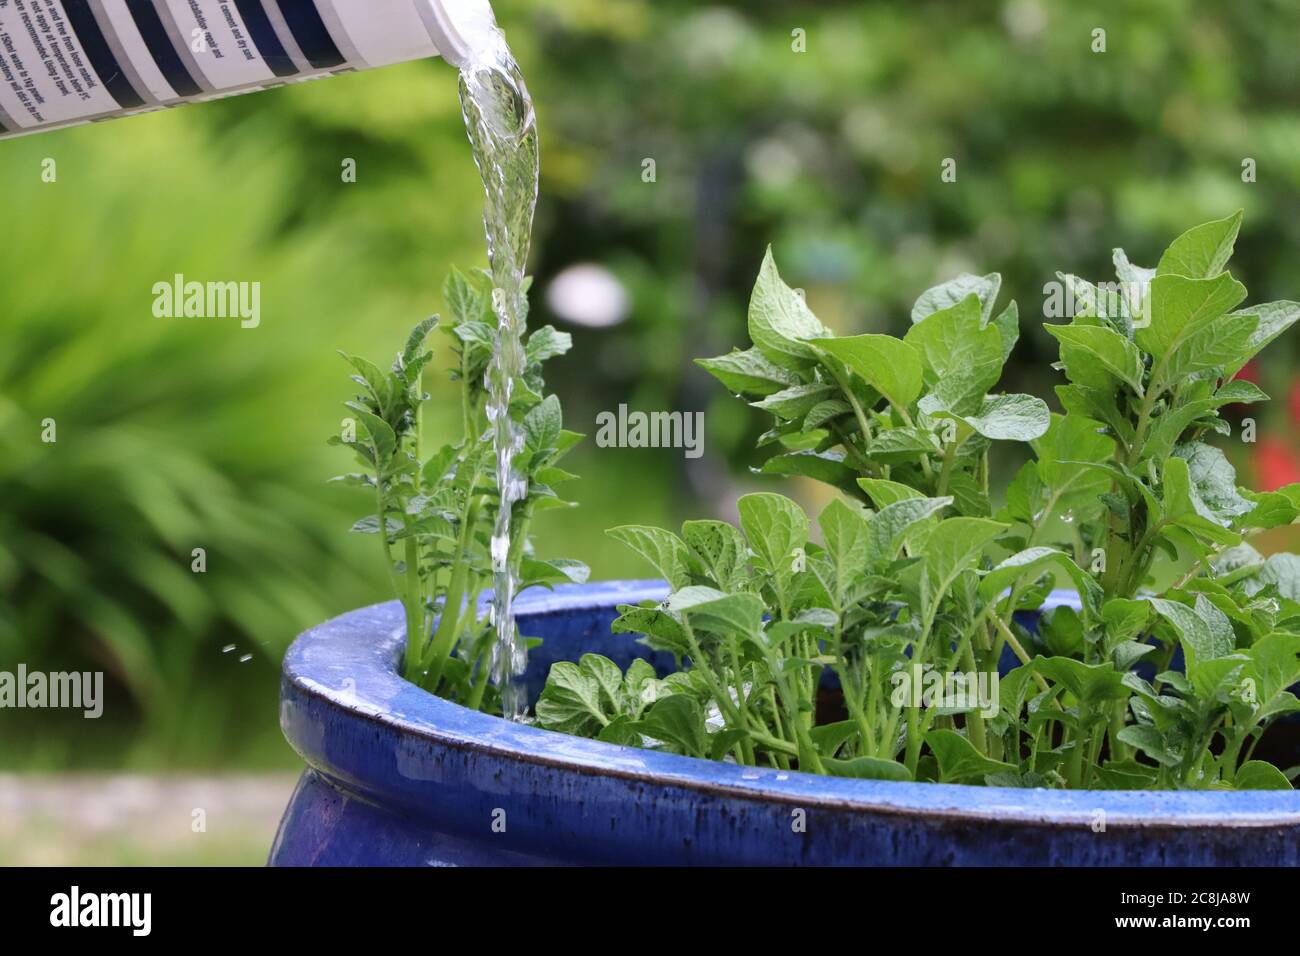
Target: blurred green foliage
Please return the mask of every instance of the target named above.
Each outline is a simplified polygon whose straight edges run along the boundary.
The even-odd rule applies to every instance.
[[[1027,329],[1002,387],[1051,398],[1053,344],[1034,328],[1055,269],[1104,278],[1113,244],[1150,266],[1167,236],[1242,207],[1247,216],[1233,269],[1261,300],[1297,297],[1292,251],[1300,234],[1299,8],[1286,0],[1067,4],[1048,0],[703,4],[684,0],[498,0],[497,9],[534,92],[543,140],[532,324],[557,323],[543,301],[548,281],[565,266],[591,260],[612,269],[632,295],[630,320],[610,330],[574,329],[575,349],[549,373],[573,428],[593,433],[596,412],[616,408],[707,410],[706,456],[582,446],[573,456],[579,510],[538,523],[541,552],[585,559],[599,578],[641,573],[602,530],[616,523],[660,524],[727,509],[745,475],[760,422],[688,362],[744,342],[744,304],[767,242],[823,320],[838,331],[902,331],[916,293],[960,271],[1001,271]],[[0,765],[293,763],[276,730],[276,663],[296,632],[332,614],[389,596],[376,561],[344,529],[364,508],[350,491],[324,484],[336,465],[324,445],[345,394],[334,349],[366,354],[439,307],[436,279],[452,264],[482,264],[481,195],[446,64],[416,63],[190,108],[0,144],[6,238],[0,271],[0,666],[106,668],[113,688],[106,717],[95,723],[4,715]],[[263,324],[152,317],[152,285],[179,272],[194,280],[261,281]],[[1280,399],[1292,374],[1282,346],[1260,383]],[[454,411],[452,383],[430,375],[435,406]],[[207,573],[191,572],[192,549],[207,549]],[[357,160],[358,182],[341,182],[342,159]],[[57,160],[58,182],[41,182],[44,158]],[[41,442],[43,419],[56,420],[58,442]],[[939,180],[946,158],[956,160],[956,182]],[[1244,160],[1255,160],[1257,182],[1242,182]]]

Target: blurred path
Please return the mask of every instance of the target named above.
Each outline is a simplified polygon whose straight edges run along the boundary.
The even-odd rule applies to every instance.
[[[296,774],[247,775],[160,775],[108,774],[47,775],[0,774],[0,865],[264,865],[280,817],[296,782]]]

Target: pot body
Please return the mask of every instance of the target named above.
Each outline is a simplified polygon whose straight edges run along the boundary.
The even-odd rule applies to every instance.
[[[418,689],[397,675],[403,636],[400,606],[395,602],[351,612],[303,634],[285,655],[280,720],[286,737],[308,764],[280,826],[269,860],[274,865],[500,865],[516,864],[732,865],[1300,865],[1300,794],[1293,792],[1153,792],[1033,790],[843,779],[706,761],[574,738],[466,710]],[[544,640],[529,656],[529,694],[537,695],[552,662],[598,651],[624,667],[636,656],[669,666],[630,636],[609,633],[618,605],[665,596],[662,582],[611,582],[523,594],[517,604],[521,632]]]

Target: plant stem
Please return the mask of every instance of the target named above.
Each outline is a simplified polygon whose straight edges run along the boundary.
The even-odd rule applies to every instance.
[[[435,692],[447,659],[460,633],[464,616],[477,613],[477,607],[465,607],[465,591],[469,572],[467,556],[482,499],[472,500],[462,523],[461,534],[455,554],[453,569],[436,630],[427,655],[427,665],[431,687]]]
[[[1029,665],[1031,658],[1009,627],[998,616],[994,615],[991,618],[1003,637],[1023,664]],[[1046,691],[1050,689],[1045,679],[1039,673],[1033,673],[1033,677],[1041,690]]]
[[[1067,779],[1071,789],[1078,789],[1080,784],[1083,764],[1083,756],[1085,748],[1085,732],[1084,728],[1086,723],[1084,708],[1080,704],[1079,724],[1074,731]]]
[[[941,497],[946,494],[951,475],[956,462],[957,452],[962,444],[954,439],[945,447],[940,473],[936,487],[936,496]]]

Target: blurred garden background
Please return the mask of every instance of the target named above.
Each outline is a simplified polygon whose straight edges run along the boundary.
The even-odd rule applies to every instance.
[[[745,345],[745,304],[765,246],[772,243],[785,278],[836,331],[902,331],[916,295],[955,273],[1000,271],[1025,328],[1003,387],[1052,399],[1054,343],[1036,329],[1055,270],[1108,279],[1113,245],[1146,266],[1185,227],[1246,210],[1233,270],[1257,301],[1300,297],[1300,113],[1300,7],[1288,0],[1065,3],[1060,0],[702,3],[697,0],[497,0],[496,9],[535,97],[542,138],[542,190],[533,248],[533,325],[552,323],[574,335],[574,351],[548,366],[571,428],[594,435],[597,412],[618,409],[705,411],[705,455],[585,446],[571,457],[578,511],[538,519],[538,552],[585,559],[599,578],[647,573],[602,531],[615,523],[666,523],[728,511],[735,494],[776,481],[747,473],[761,421],[689,361]],[[352,390],[337,348],[383,360],[419,318],[438,311],[445,270],[485,264],[480,187],[462,127],[453,70],[433,60],[0,144],[4,244],[0,278],[0,669],[105,670],[107,703],[97,722],[55,712],[0,712],[0,806],[16,814],[18,788],[71,772],[185,775],[282,773],[290,784],[297,760],[277,731],[277,664],[300,630],[350,608],[389,598],[372,539],[346,533],[366,503],[325,479],[347,467],[347,456],[326,446]],[[1300,479],[1300,401],[1294,336],[1250,371],[1275,401],[1260,416],[1259,442],[1234,450],[1243,482],[1267,487]],[[153,317],[153,285],[175,276],[262,283],[262,324]],[[153,852],[107,823],[108,848],[80,854],[66,822],[47,839],[72,848],[32,858],[26,829],[0,825],[0,862],[212,860],[210,851]],[[273,818],[250,831],[221,861],[260,862],[269,844]],[[450,380],[430,375],[434,429]],[[193,548],[206,550],[206,573],[191,572]],[[940,181],[944,159],[956,160],[956,182]],[[342,182],[341,163],[356,160],[356,183]],[[43,420],[56,421],[57,442],[42,442]],[[46,158],[57,161],[57,182],[41,180]]]

